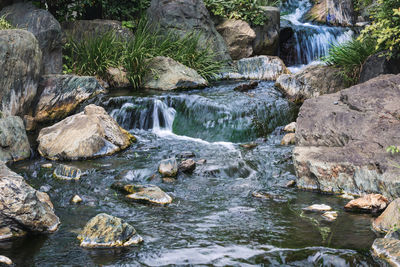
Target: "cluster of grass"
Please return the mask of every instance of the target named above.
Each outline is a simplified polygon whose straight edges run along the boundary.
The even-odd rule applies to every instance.
[[[64,71],[71,72],[82,75],[91,75],[106,79],[106,72],[109,67],[124,67],[128,74],[128,78],[133,88],[137,89],[141,87],[144,78],[151,70],[149,67],[149,59],[158,56],[164,56],[169,57],[187,66],[196,70],[201,76],[207,80],[213,79],[225,65],[225,62],[215,60],[216,54],[206,45],[200,46],[201,41],[201,34],[194,32],[181,37],[171,33],[163,33],[159,31],[150,30],[150,26],[145,20],[141,20],[138,25],[135,34],[135,38],[127,42],[119,39],[111,32],[104,35],[99,35],[80,41],[70,39],[65,47],[64,55]]]
[[[349,86],[358,83],[361,68],[366,59],[375,52],[375,48],[374,44],[371,40],[363,42],[357,39],[354,39],[339,45],[335,45],[331,47],[327,56],[323,58],[323,61],[329,65],[339,67],[341,70],[341,74]]]
[[[1,16],[3,17],[0,17],[0,30],[4,30],[13,28],[11,24],[5,19],[5,16]]]

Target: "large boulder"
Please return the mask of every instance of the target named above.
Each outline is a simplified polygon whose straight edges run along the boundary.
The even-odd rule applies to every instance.
[[[374,242],[372,246],[372,255],[382,262],[386,263],[388,264],[383,264],[380,266],[396,266],[396,267],[400,266],[400,241],[399,239],[389,238],[379,238],[374,241]]]
[[[277,80],[275,85],[292,101],[297,102],[302,102],[306,99],[313,98],[325,94],[334,93],[345,88],[345,80],[341,77],[338,69],[328,66],[316,65],[312,65],[295,74],[281,75]]]
[[[36,122],[42,123],[54,121],[58,121],[65,118],[75,111],[78,106],[83,102],[101,93],[105,93],[106,91],[99,83],[95,77],[85,76],[63,75],[46,75],[41,78],[38,91],[41,92],[34,110],[34,118]]]
[[[387,206],[389,202],[387,198],[379,194],[368,194],[366,195],[356,199],[352,200],[345,205],[344,209],[347,211],[357,211],[369,213],[377,213],[381,212],[386,209]]]
[[[44,128],[41,130],[37,139],[39,144],[38,151],[44,157],[53,160],[74,160],[104,156],[113,154],[128,147],[135,139],[130,133],[120,127],[114,119],[108,115],[104,108],[93,105],[88,105],[82,112],[69,117],[50,127]]]
[[[62,48],[63,44],[61,27],[58,21],[47,11],[36,7],[30,2],[23,3],[19,3],[6,7],[0,12],[0,16],[6,16],[6,18],[13,26],[30,31],[34,34],[38,41],[43,54],[42,74],[47,74],[62,73]]]
[[[280,31],[280,9],[275,7],[261,7],[263,11],[264,16],[267,20],[264,25],[253,26],[253,30],[256,32],[256,37],[253,43],[253,49],[255,55],[268,55],[273,56],[277,55],[279,47]]]
[[[355,15],[354,8],[352,0],[317,0],[314,4],[310,11],[306,15],[307,19],[321,23],[325,24],[326,23],[331,25],[346,26],[350,26],[354,25],[355,21]]]
[[[360,195],[364,193],[380,193],[389,199],[400,197],[400,170],[394,167],[393,162],[400,162],[400,155],[390,156],[385,149],[391,145],[399,143],[400,121],[400,76],[388,75],[379,77],[363,84],[357,85],[337,93],[306,100],[300,110],[297,121],[296,136],[296,146],[293,152],[293,156],[296,173],[298,177],[297,184],[299,188],[335,193],[347,192],[356,195]]]
[[[395,228],[400,226],[400,198],[398,198],[391,202],[384,212],[377,218],[373,221],[372,227],[376,232],[381,233],[386,233]]]
[[[400,59],[393,58],[389,60],[385,57],[385,52],[380,52],[380,53],[369,56],[362,66],[360,74],[360,78],[359,83],[362,83],[381,75],[388,74],[396,74],[400,73]]]
[[[26,159],[30,157],[30,146],[23,122],[21,118],[16,116],[8,116],[10,117],[0,119],[0,161],[7,162],[16,161]]]
[[[22,115],[26,113],[32,102],[37,92],[37,88],[40,77],[40,70],[42,55],[37,41],[33,34],[24,30],[4,30],[0,32],[0,112],[4,115]]]
[[[0,241],[8,239],[26,234],[26,231],[37,233],[51,233],[57,230],[60,223],[59,218],[55,215],[53,205],[50,200],[49,196],[45,193],[37,191],[27,184],[23,178],[10,170],[4,164],[0,163]]]
[[[227,19],[220,24],[216,27],[217,31],[221,34],[225,41],[228,47],[230,55],[232,59],[236,60],[249,57],[253,54],[253,42],[256,37],[256,35],[254,31],[247,22],[240,20]]]
[[[183,36],[194,31],[201,33],[201,47],[210,46],[211,50],[215,52],[217,60],[229,61],[231,60],[225,41],[215,28],[214,24],[210,17],[210,15],[202,0],[152,0],[150,8],[148,10],[148,17],[151,23],[158,26],[153,29],[159,30],[163,33],[171,32]]]
[[[194,70],[170,58],[166,57],[158,56],[159,57],[152,58],[149,63],[149,69],[151,69],[148,74],[144,77],[144,82],[143,87],[146,89],[163,90],[165,91],[181,89],[188,89],[199,88],[207,86],[207,81],[203,78]]]
[[[128,41],[134,38],[134,35],[132,31],[126,28],[122,27],[122,23],[118,21],[112,20],[103,20],[98,19],[94,20],[83,20],[67,21],[62,24],[62,28],[67,37],[79,42],[97,36],[103,35],[110,32],[114,33],[117,38]]]

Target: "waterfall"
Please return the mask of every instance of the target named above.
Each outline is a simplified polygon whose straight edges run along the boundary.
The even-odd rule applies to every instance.
[[[176,111],[173,107],[168,107],[166,103],[158,99],[154,99],[153,116],[153,125],[152,130],[156,133],[162,131],[167,131],[172,133],[172,130],[173,122],[175,118]]]

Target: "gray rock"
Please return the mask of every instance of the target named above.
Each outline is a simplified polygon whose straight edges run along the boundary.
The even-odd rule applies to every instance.
[[[273,56],[277,55],[278,50],[279,46],[280,20],[280,9],[275,7],[262,7],[264,15],[264,17],[268,18],[267,22],[263,26],[258,26],[252,27],[256,34],[256,37],[253,43],[253,49],[255,55],[268,55]]]
[[[400,73],[400,59],[394,59],[388,60],[384,54],[386,52],[382,52],[377,54],[369,56],[365,62],[362,66],[360,74],[360,78],[359,83],[363,83],[369,80],[385,74],[396,74]]]
[[[4,164],[0,163],[0,240],[4,240],[23,235],[28,231],[36,233],[51,233],[57,230],[60,223],[59,218],[55,215],[52,204],[48,195],[44,193],[37,191],[27,184],[23,178],[7,168]]]
[[[138,235],[134,227],[130,225],[123,220],[119,218],[103,213],[101,213],[91,219],[86,225],[77,238],[81,241],[80,246],[90,248],[101,248],[124,247],[130,246],[139,243],[143,241],[142,237]]]
[[[107,114],[104,108],[93,105],[88,105],[82,112],[69,117],[50,127],[44,128],[41,130],[37,139],[39,144],[38,149],[39,153],[44,157],[51,160],[74,160],[98,157],[113,154],[130,146],[132,142],[136,141],[135,137],[125,130],[121,128],[115,120]]]
[[[254,31],[247,22],[240,20],[227,19],[220,24],[216,26],[217,31],[221,34],[225,41],[228,47],[230,55],[232,59],[236,60],[249,57],[253,54],[253,42],[256,37],[256,35]]]
[[[363,84],[357,85],[337,93],[306,100],[301,108],[297,121],[296,138],[296,146],[293,152],[293,157],[296,173],[298,178],[297,185],[301,188],[333,193],[349,193],[353,195],[361,195],[367,193],[379,193],[390,199],[400,196],[400,179],[399,170],[393,166],[393,162],[400,162],[400,155],[390,157],[386,150],[388,146],[399,143],[400,121],[400,112],[399,108],[400,98],[400,76],[388,75],[379,77]]]
[[[30,145],[28,139],[22,119],[19,117],[11,116],[3,119],[0,118],[0,161],[7,162],[17,161],[29,158],[30,156]]]
[[[379,238],[374,241],[374,242],[372,246],[372,252],[373,256],[386,263],[391,266],[400,266],[400,240],[396,239],[386,238]]]
[[[62,28],[67,38],[71,38],[76,41],[80,42],[86,39],[93,38],[91,37],[107,34],[105,33],[113,32],[117,38],[119,38],[122,40],[128,41],[133,39],[134,35],[132,31],[128,29],[123,27],[120,21],[110,20],[103,20],[97,19],[95,20],[83,20],[67,21],[62,24]]]
[[[34,110],[34,120],[39,123],[43,123],[62,120],[73,113],[81,103],[99,94],[107,92],[99,83],[95,77],[86,76],[64,75],[46,75],[41,78],[39,86],[40,96]]]
[[[127,73],[123,68],[123,67],[116,68],[112,67],[109,67],[107,70],[107,81],[110,87],[117,88],[125,88],[130,86],[131,85],[129,80],[128,77]]]
[[[62,73],[62,33],[60,24],[48,11],[39,9],[29,2],[26,3],[19,3],[6,7],[0,12],[0,16],[6,15],[6,19],[14,26],[23,29],[25,29],[33,33],[38,41],[43,54],[42,74],[47,74]]]
[[[152,0],[150,8],[148,10],[148,16],[152,24],[159,25],[161,33],[172,32],[181,36],[183,36],[191,32],[196,31],[202,34],[201,41],[202,48],[208,44],[212,50],[217,54],[216,59],[224,61],[231,61],[225,41],[215,28],[209,13],[202,0]]]
[[[339,70],[332,67],[319,65],[314,65],[308,67],[301,71],[295,74],[281,75],[277,80],[275,85],[293,102],[302,102],[307,99],[319,96],[325,94],[334,93],[343,89],[346,87],[344,79],[339,74]]]
[[[24,30],[1,30],[0,34],[0,112],[4,115],[22,115],[26,114],[36,94],[40,76],[40,68],[42,60],[42,53],[39,47],[38,42],[32,33]]]
[[[128,184],[117,182],[112,185],[112,188],[128,194],[126,197],[127,199],[143,203],[163,205],[169,204],[172,202],[172,198],[166,193],[158,187],[154,185],[149,184],[145,185],[135,184]],[[172,177],[167,179],[173,179]]]
[[[143,87],[146,89],[162,90],[169,91],[169,90],[186,89],[200,88],[208,85],[207,81],[198,74],[195,70],[191,69],[180,63],[175,61],[171,58],[159,56],[152,59],[149,64],[149,67],[151,70],[144,79],[144,83]]]
[[[158,169],[160,173],[163,177],[175,177],[177,176],[178,168],[178,164],[176,160],[176,158],[171,158],[160,161],[159,169]]]
[[[195,170],[196,166],[196,162],[192,159],[188,159],[183,161],[179,164],[179,170],[186,173],[191,173]]]

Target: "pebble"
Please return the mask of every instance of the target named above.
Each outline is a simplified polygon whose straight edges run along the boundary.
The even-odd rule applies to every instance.
[[[246,144],[240,144],[239,146],[246,149],[252,149],[257,147],[258,145],[255,143],[250,143]]]
[[[70,202],[74,204],[77,204],[82,202],[82,198],[78,195],[74,195],[71,199]]]
[[[338,196],[341,198],[351,200],[355,199],[355,197],[346,193],[343,194]]]
[[[310,206],[302,209],[305,211],[316,212],[323,212],[330,211],[333,209],[329,206],[324,204],[315,204]]]
[[[44,168],[51,168],[54,166],[50,163],[44,163],[46,164],[42,164],[41,167]]]
[[[337,219],[338,215],[338,212],[336,211],[328,211],[324,213],[323,212],[322,216],[329,221],[333,221]]]

